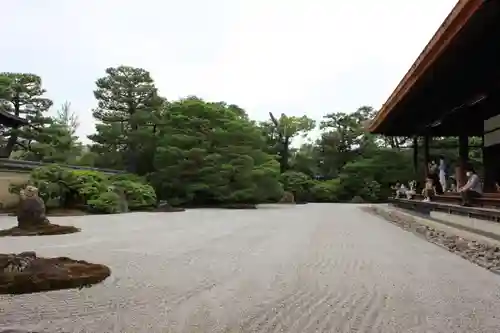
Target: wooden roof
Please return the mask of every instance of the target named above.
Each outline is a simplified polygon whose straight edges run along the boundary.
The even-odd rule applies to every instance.
[[[439,57],[447,48],[477,10],[483,5],[486,0],[460,0],[447,17],[401,81],[377,114],[369,127],[369,132],[378,132],[379,128],[386,118],[395,108],[408,93],[415,84],[429,69]]]

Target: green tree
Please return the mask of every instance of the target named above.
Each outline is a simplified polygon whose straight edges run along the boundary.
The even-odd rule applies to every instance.
[[[260,124],[262,131],[266,138],[271,152],[278,155],[280,166],[280,172],[283,173],[289,169],[289,161],[290,160],[292,139],[300,135],[306,136],[315,126],[315,121],[306,116],[298,117],[281,114],[280,118],[277,118],[270,112],[270,120]]]
[[[303,173],[307,175],[311,178],[321,177],[321,173],[320,152],[317,145],[313,143],[307,143],[302,145],[296,150],[292,152],[290,160],[290,166],[291,170]]]
[[[54,120],[58,124],[63,125],[68,128],[71,135],[75,134],[79,126],[79,119],[77,113],[71,109],[71,103],[66,101],[67,102],[63,103],[57,111],[57,114]]]
[[[159,142],[155,157],[155,171],[150,177],[160,197],[168,200],[173,204],[193,204],[197,205],[229,203],[253,203],[279,199],[282,194],[282,188],[278,180],[279,166],[272,156],[265,152],[266,144],[258,127],[250,121],[243,110],[234,106],[227,106],[223,103],[208,103],[195,97],[189,98],[174,102],[169,105],[168,113],[164,114],[159,134]]]
[[[74,164],[82,152],[82,146],[78,141],[78,137],[72,134],[70,129],[66,125],[58,123],[56,121],[44,127],[38,136],[38,140],[29,144],[29,150],[22,153],[19,158],[26,160],[38,161],[51,163]]]
[[[326,115],[320,125],[323,132],[317,143],[320,151],[320,163],[323,175],[328,178],[332,178],[337,177],[343,166],[350,161],[354,160],[367,151],[377,149],[375,137],[367,132],[366,127],[366,123],[372,116],[374,112],[373,108],[364,106],[354,112],[349,114],[340,112],[336,113],[330,113]]]
[[[88,137],[95,143],[91,149],[101,157],[96,161],[99,166],[121,168],[125,166],[127,170],[143,174],[152,171],[152,160],[150,143],[156,132],[156,122],[162,111],[164,100],[160,97],[149,72],[143,69],[126,66],[122,66],[114,68],[108,68],[105,76],[96,81],[97,89],[93,92],[98,102],[98,107],[93,111],[93,115],[97,122],[96,133]],[[143,166],[140,162],[150,162]]]
[[[24,118],[28,120],[29,124],[18,128],[4,129],[3,134],[6,140],[3,156],[10,156],[13,151],[19,147],[24,150],[29,150],[29,145],[40,140],[40,136],[44,126],[51,123],[51,119],[45,115],[46,111],[53,105],[51,100],[43,97],[45,91],[42,87],[42,82],[40,77],[34,74],[14,73],[0,73],[0,106],[3,111],[8,112],[18,117]]]

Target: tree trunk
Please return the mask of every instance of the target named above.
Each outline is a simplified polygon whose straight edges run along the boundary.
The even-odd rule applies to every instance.
[[[289,168],[288,161],[289,163],[289,154],[290,138],[288,137],[284,137],[282,141],[283,146],[282,147],[280,162],[280,173],[282,173],[286,172]]]

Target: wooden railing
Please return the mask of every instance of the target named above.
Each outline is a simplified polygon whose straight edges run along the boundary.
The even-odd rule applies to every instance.
[[[30,161],[16,160],[4,158],[0,158],[0,170],[14,171],[23,172],[29,172],[34,169],[38,167],[50,165],[54,163],[47,163]],[[58,164],[65,168],[73,169],[78,170],[83,170],[98,171],[107,174],[116,174],[127,173],[122,170],[104,169],[82,166],[70,165]]]

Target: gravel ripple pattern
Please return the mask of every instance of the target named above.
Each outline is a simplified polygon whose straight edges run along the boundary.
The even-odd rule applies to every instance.
[[[111,267],[112,275],[101,284],[88,289],[55,291],[38,294],[12,296],[0,295],[0,332],[10,330],[42,332],[123,332],[128,333],[153,332],[282,332],[299,333],[322,332],[359,333],[424,332],[475,332],[496,333],[500,324],[500,277],[377,217],[359,209],[359,205],[339,204],[309,204],[243,211],[233,210],[199,209],[176,213],[134,213],[106,216],[52,217],[53,222],[64,225],[74,225],[82,229],[80,233],[56,236],[4,238],[0,241],[0,253],[35,251],[45,257],[64,256],[103,264]],[[0,229],[15,225],[15,218],[0,216]]]

